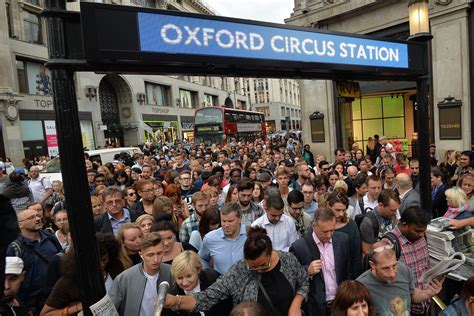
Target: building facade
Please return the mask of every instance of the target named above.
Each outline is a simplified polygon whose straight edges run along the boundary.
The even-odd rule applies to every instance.
[[[301,130],[301,109],[299,81],[290,79],[269,79],[259,78],[257,79],[245,79],[244,92],[248,97],[250,103],[255,110],[264,113],[267,126],[267,132],[272,133],[282,131],[297,130]]]
[[[194,112],[196,108],[207,106],[223,106],[250,110],[247,95],[237,88],[243,86],[243,79],[237,78],[193,76],[167,76],[100,74],[81,72],[75,74],[76,92],[84,147],[91,150],[99,147],[112,146],[130,146],[149,141],[164,141],[171,142],[177,139],[193,140]],[[58,149],[56,134],[55,121],[50,72],[44,65],[48,58],[46,43],[46,32],[44,20],[39,16],[42,9],[42,0],[1,0],[0,8],[0,158],[10,157],[14,162],[19,162],[25,157],[31,159],[38,155],[57,155]],[[131,5],[208,14],[216,13],[200,0],[113,0],[106,2],[119,5]],[[79,2],[67,2],[69,10],[79,10]]]
[[[412,82],[358,82],[362,95],[342,95],[339,87],[345,84],[343,77],[339,82],[323,80],[305,80],[300,83],[301,90],[303,138],[305,142],[314,143],[313,149],[332,158],[335,148],[342,147],[349,149],[354,141],[364,148],[368,138],[378,134],[410,144],[417,130],[416,117],[416,84]],[[474,140],[471,126],[474,113],[472,109],[473,77],[473,16],[472,1],[460,0],[430,0],[430,25],[432,37],[430,53],[431,78],[430,91],[430,127],[431,141],[437,145],[439,155],[449,149],[463,150],[472,148],[471,144]],[[342,0],[338,1],[318,0],[296,0],[293,13],[285,22],[292,25],[308,27],[318,29],[376,36],[402,40],[407,40],[409,36],[408,9],[408,1],[402,0]],[[324,141],[313,142],[311,126],[309,117],[316,112],[324,114]]]

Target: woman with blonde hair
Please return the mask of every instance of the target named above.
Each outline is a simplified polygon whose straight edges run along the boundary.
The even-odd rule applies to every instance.
[[[209,196],[209,206],[207,207],[218,207],[219,193],[216,187],[212,186],[208,186],[208,187],[201,191],[202,192]]]
[[[155,220],[152,215],[147,214],[143,214],[138,217],[135,222],[139,225],[142,231],[143,235],[144,235],[150,232],[151,227],[155,222]]]
[[[175,257],[171,266],[171,271],[175,280],[175,286],[172,290],[172,294],[179,295],[191,295],[205,290],[217,280],[218,275],[213,269],[202,269],[202,264],[199,256],[195,253],[191,251],[185,251]],[[233,305],[230,300],[226,300],[217,304],[204,314],[207,316],[214,316],[228,315],[231,310]],[[198,316],[203,315],[199,312],[190,312],[183,315],[194,315]]]
[[[447,150],[444,155],[443,161],[439,164],[439,167],[444,170],[448,175],[449,173],[449,178],[453,177],[455,172],[458,167],[456,156],[456,151],[454,150]]]
[[[101,185],[97,185],[92,193],[92,195],[97,197],[102,198],[102,194],[103,192],[107,187],[105,185],[99,184]]]
[[[166,214],[170,216],[173,222],[177,225],[178,222],[176,217],[174,213],[173,207],[171,199],[166,196],[160,196],[155,199],[153,207],[152,215],[155,221],[159,218],[164,214]]]
[[[135,223],[124,223],[120,228],[117,234],[117,238],[120,247],[120,251],[119,258],[124,268],[127,269],[131,267],[136,264],[141,262],[141,259],[139,255],[140,248],[140,244],[143,234],[139,224]]]
[[[103,213],[104,211],[103,203],[102,199],[96,196],[91,196],[92,211],[94,216],[97,216]]]
[[[448,206],[447,210],[443,217],[451,219],[458,219],[456,220],[468,218],[474,216],[472,213],[466,210],[466,205],[468,201],[468,198],[465,192],[461,188],[457,187],[453,187],[445,191],[446,199]]]

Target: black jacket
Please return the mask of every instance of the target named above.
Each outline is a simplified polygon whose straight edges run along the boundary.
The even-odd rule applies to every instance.
[[[344,281],[352,278],[352,263],[350,262],[349,243],[348,236],[344,233],[335,231],[332,239],[335,263],[336,281],[339,286]],[[293,243],[289,250],[290,252],[294,254],[300,263],[306,271],[311,261],[320,259],[320,252],[312,236],[312,233],[308,233],[298,240]],[[311,278],[310,281],[310,289],[308,295],[308,299],[309,307],[311,311],[311,315],[326,315],[326,299],[324,278],[322,271]]]
[[[432,218],[435,218],[443,216],[447,210],[448,207],[445,192],[448,188],[448,186],[443,184],[443,188],[439,189],[432,200]]]
[[[108,214],[108,212],[104,212],[103,214],[99,215],[94,218],[94,225],[96,232],[99,232],[107,234],[112,234],[113,236],[113,231],[111,223]],[[131,210],[129,210],[130,214],[130,222],[135,222],[138,216],[139,216],[135,211]]]

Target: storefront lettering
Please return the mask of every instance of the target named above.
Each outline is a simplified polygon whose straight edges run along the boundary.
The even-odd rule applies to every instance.
[[[360,98],[361,96],[361,91],[358,83],[356,82],[338,82],[336,86],[338,92],[341,97],[345,97]]]
[[[37,108],[49,108],[53,105],[53,101],[51,100],[46,100],[34,99],[34,101],[36,104]]]
[[[456,129],[461,127],[461,125],[459,124],[443,124],[442,123],[441,128],[446,129]]]
[[[164,114],[169,113],[169,109],[163,108],[153,107],[151,108],[153,113],[157,113]]]

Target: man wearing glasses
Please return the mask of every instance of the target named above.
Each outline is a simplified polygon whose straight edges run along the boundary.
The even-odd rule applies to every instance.
[[[135,221],[137,217],[137,213],[124,207],[124,203],[122,191],[116,185],[105,189],[102,195],[106,211],[102,214],[95,217],[94,221],[95,229],[98,232],[112,234],[116,236],[121,226],[125,223],[130,223]]]
[[[373,301],[376,306],[377,315],[410,315],[411,307],[412,303],[421,303],[427,301],[441,291],[444,279],[433,279],[428,285],[427,289],[423,290],[415,287],[416,278],[403,261],[397,261],[394,246],[385,239],[374,244],[373,248],[369,253],[369,263],[371,268],[360,276],[357,280],[361,282],[369,291]]]
[[[47,272],[49,262],[57,253],[62,252],[61,246],[54,236],[46,230],[42,230],[42,223],[40,215],[33,209],[28,209],[17,212],[18,225],[21,233],[16,240],[11,243],[7,251],[7,256],[18,257],[23,260],[25,269],[25,278],[18,294],[18,298],[34,311],[40,311],[46,298],[41,294],[46,284]]]
[[[310,215],[303,211],[304,203],[304,194],[299,191],[294,190],[289,193],[288,198],[288,214],[294,221],[296,230],[299,236],[300,237],[304,237],[303,236],[311,225],[312,219]]]
[[[311,181],[307,181],[303,184],[302,188],[302,192],[304,196],[304,202],[303,211],[310,215],[311,218],[313,218],[316,211],[318,207],[318,203],[314,200],[314,194],[315,192],[313,183]]]

